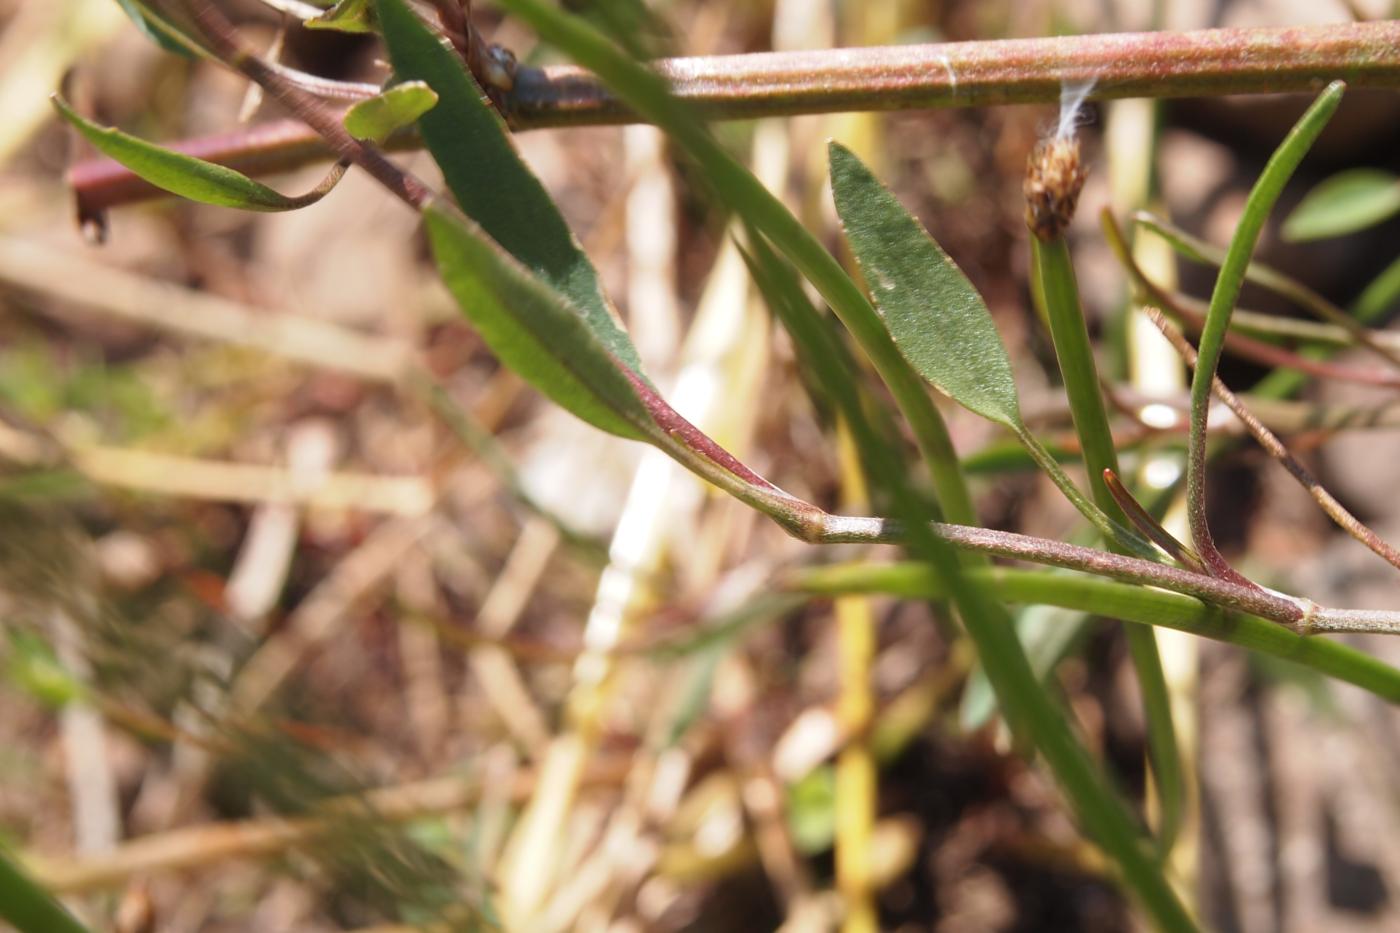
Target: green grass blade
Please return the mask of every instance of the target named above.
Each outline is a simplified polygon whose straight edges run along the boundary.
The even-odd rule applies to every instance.
[[[1205,503],[1205,480],[1207,424],[1212,384],[1223,348],[1226,332],[1256,244],[1271,209],[1289,178],[1339,105],[1345,85],[1334,81],[1304,114],[1269,161],[1250,194],[1216,282],[1198,345],[1198,359],[1191,385],[1191,418],[1188,436],[1187,509],[1194,545],[1202,557],[1213,564],[1218,559],[1207,523]]]
[[[105,128],[82,117],[57,95],[51,99],[59,113],[97,149],[156,187],[188,199],[201,203],[260,212],[282,212],[309,206],[324,197],[339,179],[341,171],[334,169],[324,182],[311,192],[300,196],[286,196],[232,169],[164,148],[112,128]]]
[[[1281,231],[1285,239],[1297,242],[1342,236],[1379,224],[1400,213],[1400,179],[1390,172],[1369,168],[1359,168],[1341,172],[1326,179],[1308,193],[1284,222]]]
[[[855,378],[859,365],[831,323],[814,307],[804,291],[795,271],[777,255],[762,236],[751,232],[749,248],[741,251],[759,290],[771,311],[792,337],[800,368],[815,397],[829,409],[832,417],[851,417],[851,413],[863,413],[873,442],[861,445],[858,452],[867,476],[878,475],[877,462],[897,463],[902,459],[895,427],[886,410],[870,401]]]
[[[439,103],[439,96],[423,81],[407,81],[387,88],[373,97],[356,103],[346,112],[343,121],[346,130],[355,138],[379,143],[386,140],[397,131],[408,127]]]
[[[1299,635],[1274,622],[1244,613],[1225,613],[1191,596],[1076,573],[998,568],[967,571],[968,575],[992,587],[1007,602],[1055,606],[1109,616],[1134,623],[1164,627],[1240,647],[1303,665],[1333,678],[1359,687],[1392,703],[1400,704],[1400,670],[1330,637]],[[848,564],[808,569],[797,575],[794,585],[804,591],[823,595],[880,594],[912,599],[939,598],[947,593],[941,582],[923,564],[908,562],[891,564]]]
[[[1127,525],[1128,519],[1107,484],[1104,471],[1119,472],[1118,458],[1102,396],[1097,368],[1081,306],[1073,265],[1065,239],[1060,235],[1046,241],[1034,234],[1029,238],[1034,255],[1032,265],[1038,278],[1056,354],[1082,449],[1094,503],[1113,521]],[[1185,801],[1186,781],[1175,732],[1170,699],[1155,634],[1148,628],[1129,626],[1125,634],[1137,678],[1147,728],[1149,755],[1161,802],[1160,840],[1162,851],[1168,851],[1178,832]]]
[[[8,857],[4,850],[0,848],[0,917],[22,933],[86,933],[86,929],[50,895],[20,871]]]
[[[587,24],[537,0],[502,0],[499,6],[530,24],[544,41],[554,44],[600,77],[629,107],[665,131],[698,165],[728,207],[763,234],[814,285],[875,367],[908,421],[930,471],[942,511],[949,521],[976,524],[971,503],[946,427],[920,379],[900,355],[861,290],[814,235],[740,163],[724,150],[684,104],[674,99],[665,81],[644,65],[633,60]]]
[[[400,80],[425,82],[439,96],[439,103],[418,120],[425,145],[442,170],[448,186],[463,211],[484,229],[488,235],[545,282],[565,295],[583,314],[595,334],[616,358],[640,374],[642,369],[634,346],[617,322],[592,265],[544,187],[516,152],[503,122],[459,58],[424,25],[403,0],[376,0],[375,6],[395,73]]]
[[[650,436],[652,422],[645,405],[620,364],[591,329],[580,310],[504,252],[481,229],[446,205],[429,203],[423,210],[423,218],[439,271],[458,304],[502,362],[551,399],[584,420],[608,432],[637,440]]]

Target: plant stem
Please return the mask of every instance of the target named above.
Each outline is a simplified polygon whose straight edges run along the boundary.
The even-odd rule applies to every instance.
[[[1111,520],[1126,526],[1129,520],[1107,483],[1107,476],[1119,474],[1118,458],[1101,392],[1099,377],[1082,309],[1070,253],[1063,234],[1044,239],[1033,232],[1030,241],[1033,254],[1032,269],[1037,273],[1057,356],[1095,503]],[[1185,782],[1167,687],[1155,634],[1150,628],[1128,626],[1125,635],[1137,678],[1148,735],[1149,756],[1162,808],[1159,830],[1165,852],[1179,828],[1185,794]],[[1123,550],[1114,540],[1108,540],[1110,548]]]
[[[1104,469],[1119,472],[1116,451],[1099,387],[1098,373],[1080,303],[1069,251],[1063,236],[1045,242],[1033,235],[1030,246],[1037,255],[1032,265],[1039,275],[1053,342],[1076,430],[1080,440],[1093,500],[1108,516],[1121,524],[1127,524],[1127,519],[1108,489],[1103,474]]]
[[[354,162],[412,208],[421,209],[432,193],[417,178],[393,165],[380,150],[352,137],[344,127],[339,114],[324,105],[312,95],[296,86],[284,75],[266,64],[241,41],[233,25],[216,5],[208,0],[194,0],[188,4],[190,11],[210,49],[223,64],[240,72],[285,106],[343,160]]]
[[[1351,315],[1359,322],[1365,324],[1375,324],[1400,298],[1400,256],[1370,283],[1348,309]],[[1282,372],[1276,371],[1263,378],[1253,389],[1253,395],[1283,398],[1298,392],[1305,379],[1301,373],[1294,371]],[[1311,347],[1302,349],[1302,355],[1310,359],[1324,359],[1332,353],[1326,348]]]
[[[1296,352],[1233,330],[1224,334],[1224,348],[1238,355],[1264,364],[1318,377],[1388,388],[1400,388],[1400,376],[1381,369],[1349,366],[1330,362],[1314,353]],[[1143,300],[1197,332],[1202,332],[1209,306],[1189,296],[1171,293],[1152,280],[1130,259],[1123,234],[1110,215],[1106,214],[1101,219],[1106,236]],[[1280,335],[1344,345],[1354,342],[1342,328],[1310,321],[1281,318],[1237,310],[1231,316],[1231,325]],[[1387,355],[1396,348],[1385,346],[1387,341],[1395,341],[1395,335],[1382,331],[1366,331],[1368,345],[1374,344]]]
[[[966,570],[972,578],[986,583],[1008,602],[1055,606],[1106,615],[1134,623],[1162,627],[1231,644],[1292,661],[1367,690],[1393,703],[1400,704],[1400,671],[1374,657],[1335,640],[1312,638],[1293,632],[1259,616],[1243,613],[1223,616],[1218,609],[1194,597],[1126,583],[1052,571],[996,568]],[[805,569],[794,574],[790,586],[805,592],[832,596],[851,593],[881,594],[908,599],[935,599],[947,595],[938,580],[921,564],[910,562],[886,564],[862,563],[841,564]]]
[[[1338,76],[1358,87],[1400,87],[1400,22],[1367,23],[1260,29],[1226,29],[1173,33],[1117,34],[665,59],[655,64],[676,95],[699,106],[711,120],[803,113],[1057,102],[1062,81],[1097,79],[1091,98],[1174,97],[1301,91]],[[520,129],[637,121],[637,117],[592,73],[571,65],[517,69],[514,86],[501,100],[513,125]],[[178,144],[174,148],[254,174],[282,170],[328,154],[318,135],[296,120],[284,120]],[[160,193],[107,159],[75,165],[69,179],[80,201],[96,212]]]
[[[1027,428],[1020,426],[1013,431],[1030,458],[1043,470],[1071,504],[1102,534],[1105,540],[1118,546],[1123,550],[1147,559],[1155,559],[1156,553],[1150,545],[1126,526],[1110,516],[1082,493],[1062,467],[1052,452]]]
[[[1345,331],[1353,341],[1365,346],[1395,366],[1400,366],[1400,350],[1385,343],[1348,313],[1315,291],[1293,278],[1260,262],[1252,262],[1246,267],[1245,280],[1270,290],[1326,322]],[[1178,253],[1198,263],[1219,267],[1224,261],[1227,252],[1193,235],[1149,211],[1141,210],[1132,214],[1132,223],[1145,227],[1163,237]]]
[[[1212,391],[1235,415],[1260,445],[1290,473],[1337,525],[1393,566],[1400,570],[1400,552],[1353,515],[1287,450],[1282,443],[1242,402],[1222,381],[1215,378]],[[1153,322],[1190,366],[1197,365],[1197,352],[1157,309],[1153,308],[1150,315]]]
[[[1252,254],[1269,212],[1286,183],[1339,104],[1345,85],[1334,81],[1301,118],[1271,158],[1250,194],[1216,282],[1198,347],[1199,359],[1191,384],[1191,419],[1188,437],[1187,483],[1187,509],[1194,545],[1213,574],[1242,581],[1216,549],[1208,526],[1206,502],[1206,440],[1212,384],[1232,315]]]
[[[711,120],[855,110],[884,110],[1058,102],[1064,82],[1096,81],[1090,99],[1198,96],[1311,90],[1324,81],[1341,78],[1357,86],[1400,87],[1400,22],[1114,34],[760,53],[658,60],[654,65],[678,97],[697,106]],[[512,120],[522,127],[626,122],[637,117],[591,73],[581,68],[558,67],[541,70],[521,68],[507,102]]]

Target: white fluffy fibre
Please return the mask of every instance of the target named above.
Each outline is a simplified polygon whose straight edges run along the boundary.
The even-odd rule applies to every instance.
[[[1060,139],[1068,139],[1074,136],[1076,129],[1088,120],[1084,107],[1087,98],[1097,83],[1097,78],[1091,78],[1083,81],[1071,82],[1063,82],[1061,89],[1060,112],[1055,138]]]

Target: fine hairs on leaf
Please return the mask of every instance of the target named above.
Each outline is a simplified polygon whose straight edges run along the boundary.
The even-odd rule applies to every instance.
[[[1137,555],[1151,558],[1156,553],[1139,536],[1114,521],[1083,495],[1024,422],[1009,359],[984,300],[955,263],[853,153],[834,141],[829,146],[833,194],[848,242],[871,291],[872,301],[900,353],[920,376],[964,407],[1011,430],[1077,509],[1103,533]]]

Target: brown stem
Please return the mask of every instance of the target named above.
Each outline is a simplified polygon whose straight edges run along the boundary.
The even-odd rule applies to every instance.
[[[1062,82],[1096,79],[1092,98],[1209,96],[1310,90],[1338,77],[1355,87],[1400,87],[1400,21],[1332,25],[1081,36],[664,59],[655,64],[675,93],[713,119],[738,119],[806,113],[1057,102]],[[517,129],[635,122],[635,118],[590,72],[568,65],[517,69],[511,88],[498,88],[501,106]],[[233,136],[189,141],[208,157],[252,173],[276,170],[325,153],[314,133],[288,120],[259,131],[257,141]],[[156,195],[154,188],[132,185],[123,171],[87,164],[76,167],[72,180],[80,198],[108,207]]]
[[[1195,572],[1204,573],[1205,569],[1200,557],[1163,527],[1159,521],[1135,499],[1112,469],[1103,469],[1103,478],[1107,489],[1126,517],[1141,532],[1179,563]]]

